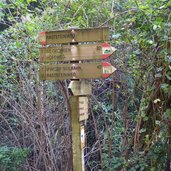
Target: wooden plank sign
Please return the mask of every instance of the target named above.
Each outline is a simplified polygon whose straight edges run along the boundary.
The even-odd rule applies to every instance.
[[[57,80],[74,79],[79,79],[98,78],[106,78],[110,76],[110,75],[117,69],[110,64],[111,63],[105,62],[100,62],[96,63],[84,63],[66,64],[49,64],[41,65],[40,68],[40,80]]]
[[[79,121],[87,120],[88,118],[88,97],[79,97]]]
[[[39,35],[39,41],[42,45],[57,44],[63,43],[80,42],[91,42],[102,41],[109,40],[109,28],[107,27],[100,27],[102,28],[97,28],[79,29],[61,30],[55,31],[51,31],[41,32]]]
[[[41,47],[40,50],[40,62],[47,63],[45,62],[50,62],[67,61],[74,61],[98,59],[105,59],[112,55],[115,50],[116,52],[116,49],[115,48],[110,46],[111,45],[107,43],[103,43],[101,44],[91,44],[73,45],[54,46],[46,47]]]

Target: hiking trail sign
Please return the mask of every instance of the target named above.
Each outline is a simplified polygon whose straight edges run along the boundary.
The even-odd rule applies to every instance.
[[[41,32],[39,36],[39,42],[43,45],[40,49],[40,64],[39,72],[40,80],[61,80],[72,79],[68,87],[72,95],[70,99],[71,113],[72,142],[72,151],[73,171],[85,171],[84,150],[86,145],[85,122],[88,118],[88,96],[92,94],[92,88],[91,83],[86,80],[78,80],[80,79],[103,78],[107,78],[117,69],[108,62],[88,62],[90,60],[103,60],[111,56],[116,50],[114,47],[107,43],[101,43],[109,39],[109,30],[106,26],[101,28],[75,29]],[[85,60],[86,62],[82,62]],[[58,63],[63,62],[65,63]]]
[[[77,42],[93,42],[109,40],[109,31],[108,27],[104,27],[100,28],[96,28],[80,29],[78,29],[62,30],[54,31],[50,31],[42,32],[40,33],[38,38],[40,43],[43,45],[56,44],[66,43]]]
[[[57,80],[74,79],[79,79],[98,78],[106,78],[110,76],[110,75],[117,69],[110,64],[111,63],[105,62],[98,62],[96,63],[84,63],[66,64],[49,64],[41,65],[40,68],[40,79],[43,80]]]
[[[110,46],[110,44],[106,43],[103,43],[99,44],[88,44],[72,45],[54,46],[45,47],[41,47],[40,50],[40,62],[43,63],[50,62],[69,61],[75,61],[88,60],[105,59],[112,55],[115,50],[116,52],[116,49],[115,48]]]

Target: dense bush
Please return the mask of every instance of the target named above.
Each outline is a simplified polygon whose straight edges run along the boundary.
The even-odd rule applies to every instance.
[[[125,170],[132,171],[140,170],[145,171],[167,171],[170,169],[171,153],[170,149],[171,139],[171,92],[171,47],[170,36],[171,16],[170,12],[171,6],[171,2],[166,0],[149,0],[143,1],[137,0],[133,1],[129,0],[124,1],[98,0],[62,0],[44,0],[40,1],[32,0],[15,0],[14,2],[3,0],[0,4],[0,19],[1,25],[0,46],[1,50],[0,59],[0,132],[2,136],[0,138],[0,170],[18,170],[25,160],[28,165],[23,165],[22,170],[31,169],[70,171],[72,166],[71,155],[70,122],[70,107],[68,101],[70,94],[67,88],[69,81],[47,82],[49,81],[40,82],[38,77],[39,55],[39,45],[37,41],[37,35],[41,30],[66,29],[75,26],[80,28],[93,27],[109,26],[110,30],[110,42],[117,50],[108,61],[118,69],[113,76],[105,80],[100,79],[90,80],[93,87],[93,94],[90,98],[89,113],[89,118],[87,124],[87,143],[85,151],[85,156],[87,170],[121,171]],[[30,156],[25,148],[29,148]]]
[[[10,148],[6,146],[2,146],[1,148],[0,146],[0,170],[3,171],[18,171],[18,169],[25,160],[29,153],[29,150],[28,149],[14,148]]]

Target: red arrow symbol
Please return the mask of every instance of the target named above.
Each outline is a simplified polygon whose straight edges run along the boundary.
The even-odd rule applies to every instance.
[[[104,78],[108,78],[115,70],[116,72],[116,68],[109,63],[107,62],[103,62],[102,64],[103,68],[103,72],[102,77]]]
[[[46,44],[46,32],[42,32],[40,33],[38,38],[40,43],[45,46]]]
[[[116,48],[112,47],[111,45],[107,43],[103,43],[102,45],[101,43],[102,51],[102,59],[106,59],[107,58],[115,51],[116,51]]]

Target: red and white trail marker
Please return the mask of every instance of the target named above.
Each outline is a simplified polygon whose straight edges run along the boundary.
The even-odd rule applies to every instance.
[[[107,62],[103,62],[102,64],[103,68],[103,72],[102,76],[103,78],[107,78],[113,73],[116,71],[116,68],[109,63]]]

